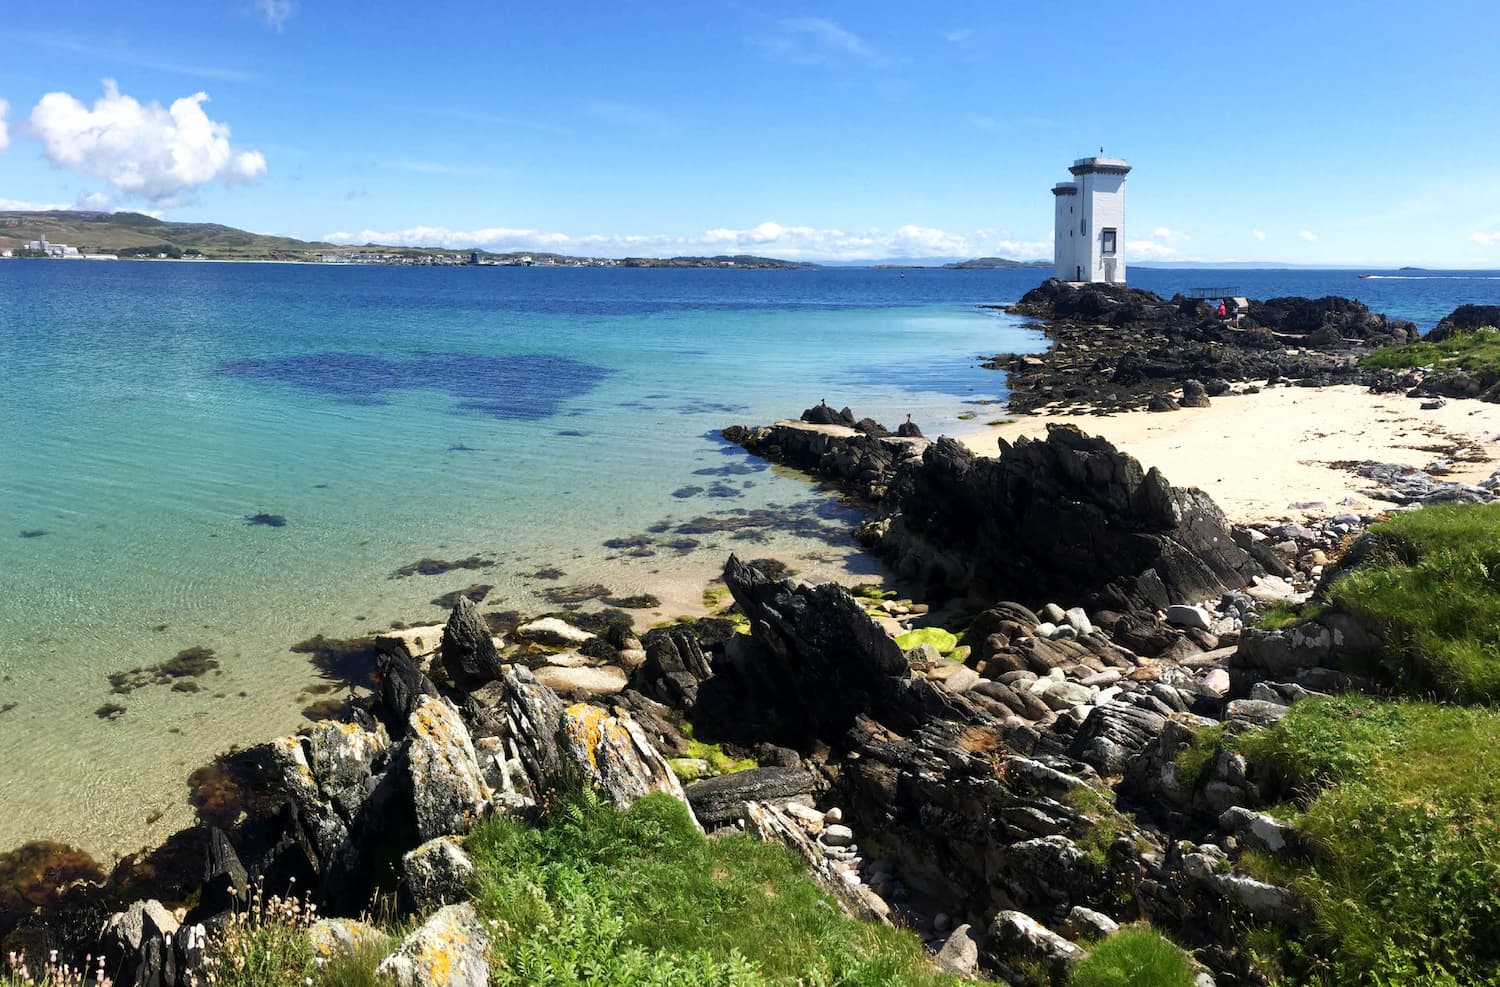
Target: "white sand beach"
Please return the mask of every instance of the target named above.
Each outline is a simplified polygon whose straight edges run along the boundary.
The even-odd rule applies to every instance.
[[[1441,478],[1473,483],[1491,476],[1500,463],[1500,405],[1460,400],[1434,410],[1421,410],[1420,401],[1399,395],[1376,395],[1357,385],[1317,388],[1279,387],[1253,394],[1232,394],[1212,399],[1212,406],[1164,413],[1137,411],[1105,416],[1087,414],[1027,416],[1009,424],[986,427],[961,439],[979,454],[995,454],[998,439],[1043,435],[1048,423],[1072,423],[1091,434],[1102,435],[1149,467],[1158,467],[1172,483],[1206,490],[1232,520],[1240,522],[1339,513],[1350,498],[1373,509],[1386,506],[1359,492],[1373,485],[1334,463],[1371,460],[1423,467],[1438,459],[1452,459],[1452,473]],[[1296,509],[1290,505],[1311,503],[1324,505]]]

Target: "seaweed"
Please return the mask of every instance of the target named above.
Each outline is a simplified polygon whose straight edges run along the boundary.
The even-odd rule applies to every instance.
[[[266,513],[258,513],[244,517],[246,523],[253,526],[284,527],[287,523],[286,517],[282,515]]]

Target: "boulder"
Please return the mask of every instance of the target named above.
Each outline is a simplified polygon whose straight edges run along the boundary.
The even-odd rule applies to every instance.
[[[578,628],[559,618],[553,617],[545,617],[528,623],[517,628],[516,634],[525,639],[549,646],[566,648],[580,646],[597,636],[593,633]]]
[[[444,905],[466,901],[475,866],[456,837],[446,836],[428,841],[403,856],[401,867],[401,894],[409,910],[418,914],[426,914]]]
[[[1025,913],[1013,910],[1005,910],[998,913],[990,925],[984,949],[991,961],[1011,982],[1038,987],[1066,983],[1069,970],[1085,956],[1084,951],[1073,943],[1048,929]]]
[[[610,695],[621,691],[627,686],[627,677],[624,671],[614,666],[584,667],[563,667],[548,665],[533,670],[537,681],[558,693],[578,697]]]
[[[385,942],[385,934],[366,922],[349,918],[326,918],[315,921],[307,931],[315,958],[326,961],[361,949],[367,945],[377,945]]]
[[[1210,407],[1210,399],[1205,385],[1201,381],[1191,379],[1183,382],[1183,395],[1180,401],[1181,407],[1188,408]]]
[[[979,937],[968,924],[962,924],[953,930],[935,956],[933,962],[937,969],[964,978],[971,978],[977,971],[979,959]]]
[[[438,697],[440,693],[436,686],[411,657],[401,651],[390,650],[377,653],[377,665],[380,675],[381,708],[391,729],[401,733],[420,697]]]
[[[375,974],[398,987],[489,987],[488,950],[491,942],[472,905],[459,904],[442,907],[405,939],[398,948],[379,965]]]
[[[373,776],[382,770],[390,754],[390,744],[383,728],[371,732],[357,725],[322,720],[302,734],[277,738],[269,744],[270,761],[280,786],[291,802],[297,826],[314,868],[326,881],[355,870],[359,862],[359,851],[354,842],[352,827],[374,786]]]
[[[408,721],[409,738],[403,761],[409,782],[418,838],[425,842],[440,836],[466,833],[485,813],[492,794],[483,777],[468,731],[456,709],[448,701],[424,696],[420,698]]]
[[[1208,613],[1203,607],[1179,604],[1175,604],[1168,607],[1166,611],[1166,619],[1168,624],[1179,627],[1209,631],[1213,623],[1212,619]]]
[[[559,742],[564,758],[572,764],[575,775],[623,808],[648,793],[664,792],[688,805],[682,786],[665,758],[649,741],[641,727],[627,714],[612,716],[595,706],[577,703],[564,708]]]
[[[442,659],[444,668],[452,679],[460,685],[478,684],[498,678],[501,672],[499,655],[487,624],[481,616],[476,605],[467,596],[459,595],[442,634]]]
[[[383,631],[375,637],[375,648],[377,655],[384,654],[398,655],[416,663],[437,654],[443,642],[444,624],[434,624]]]

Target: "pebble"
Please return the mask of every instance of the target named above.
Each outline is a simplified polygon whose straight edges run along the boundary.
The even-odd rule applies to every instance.
[[[837,824],[842,822],[843,817],[842,808],[835,806],[828,809],[824,814],[824,822],[828,824]]]

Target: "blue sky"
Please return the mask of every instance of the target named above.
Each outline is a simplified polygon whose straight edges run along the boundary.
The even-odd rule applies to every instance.
[[[820,260],[912,256],[1051,256],[1051,187],[1074,157],[1104,149],[1130,160],[1128,239],[1133,260],[1216,260],[1500,267],[1500,59],[1500,5],[1491,0],[1224,4],[1182,0],[942,3],[592,3],[349,3],[318,0],[201,0],[190,3],[7,4],[0,26],[0,98],[9,106],[0,140],[0,204],[128,208],[294,236],[620,255],[743,251]]]

